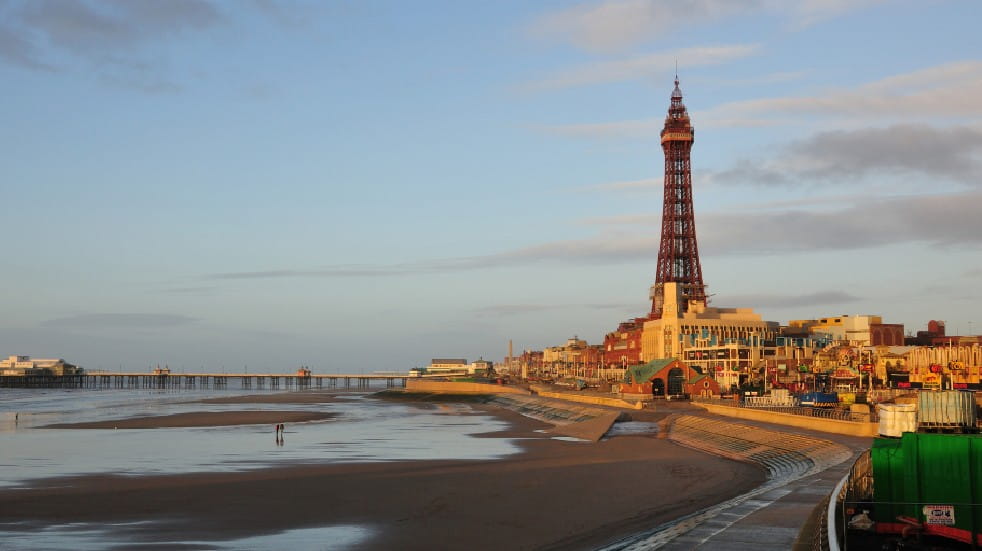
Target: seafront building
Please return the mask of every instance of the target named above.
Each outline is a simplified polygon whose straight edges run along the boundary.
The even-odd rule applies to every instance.
[[[678,303],[683,296],[675,282],[662,285],[662,317],[646,321],[643,326],[641,343],[642,347],[642,361],[646,362],[657,358],[681,358],[689,356],[688,349],[702,349],[696,352],[711,353],[715,351],[723,353],[714,355],[722,359],[737,360],[736,366],[749,367],[763,361],[763,349],[766,343],[773,343],[780,327],[777,322],[764,321],[761,316],[749,308],[722,308],[708,307],[704,303],[692,301],[684,308]],[[737,356],[730,358],[725,352],[738,350]]]
[[[587,341],[574,336],[561,346],[551,347],[543,349],[542,364],[549,367],[551,372],[559,376],[567,376],[587,370],[591,370],[601,367],[603,360],[603,351],[601,345],[589,345]]]
[[[410,376],[437,375],[484,375],[493,372],[493,362],[481,359],[468,363],[466,359],[462,358],[434,358],[429,365],[422,369],[418,368],[410,370]]]
[[[822,333],[826,334],[834,341],[843,342],[856,346],[904,346],[904,326],[900,324],[883,324],[881,316],[871,315],[861,315],[855,316],[841,315],[839,316],[827,317],[816,320],[791,320],[788,325],[788,333],[798,330],[807,334]]]
[[[11,355],[5,360],[0,360],[0,376],[60,376],[68,376],[81,374],[83,370],[76,366],[68,363],[63,359],[33,359],[25,355]]]

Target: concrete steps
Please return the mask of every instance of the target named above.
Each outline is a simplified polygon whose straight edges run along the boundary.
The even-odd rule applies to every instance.
[[[565,436],[597,442],[610,430],[611,426],[625,414],[620,411],[591,406],[569,401],[532,396],[512,395],[498,395],[491,399],[491,402],[531,418],[546,422],[555,426],[547,432],[559,436]]]

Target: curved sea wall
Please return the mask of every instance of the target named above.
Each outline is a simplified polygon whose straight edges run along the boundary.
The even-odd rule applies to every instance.
[[[842,445],[825,439],[785,432],[776,431],[705,417],[682,415],[672,421],[668,438],[681,445],[735,460],[756,463],[768,470],[770,480],[790,476],[796,478],[824,470],[830,466],[841,463],[852,457],[852,450]]]
[[[595,406],[596,402],[583,403],[566,399],[571,396],[575,398],[580,396],[557,393],[546,393],[555,397],[533,396],[529,391],[519,387],[484,383],[433,381],[422,379],[407,379],[406,393],[427,393],[453,395],[482,395],[488,397],[488,402],[528,417],[554,425],[548,432],[560,435],[595,441],[599,440],[624,413]],[[619,404],[622,408],[631,406]]]

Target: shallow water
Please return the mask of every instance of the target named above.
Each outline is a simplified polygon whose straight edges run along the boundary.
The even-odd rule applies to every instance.
[[[371,528],[345,525],[289,530],[272,534],[235,539],[211,541],[175,541],[140,544],[119,536],[119,533],[139,528],[140,523],[99,525],[83,523],[71,523],[30,530],[12,530],[1,532],[3,538],[0,549],[41,549],[53,551],[97,551],[109,549],[158,549],[162,546],[179,546],[183,549],[223,550],[234,549],[288,549],[292,551],[315,551],[345,549],[360,544],[372,534]]]
[[[230,391],[124,391],[50,391],[34,396],[0,394],[0,467],[4,474],[0,485],[15,486],[37,478],[94,473],[134,475],[204,471],[213,472],[261,468],[286,463],[325,463],[441,459],[492,459],[518,452],[518,443],[507,439],[473,438],[473,434],[504,430],[508,425],[465,404],[446,404],[429,409],[374,399],[362,394],[339,394],[335,402],[320,404],[205,404],[188,402],[212,396],[230,396]],[[40,425],[201,411],[232,411],[247,409],[318,411],[336,414],[333,419],[287,424],[282,444],[276,442],[272,425],[112,430],[108,429],[41,429]]]
[[[286,464],[320,464],[434,459],[493,459],[519,452],[518,441],[500,438],[477,438],[472,435],[508,429],[508,424],[465,404],[445,404],[423,408],[403,403],[377,400],[366,394],[339,392],[334,402],[319,404],[212,404],[194,403],[204,398],[257,392],[158,390],[0,390],[0,466],[2,491],[14,491],[33,480],[59,476],[104,473],[131,475],[248,470]],[[263,410],[327,411],[336,417],[319,421],[287,424],[282,444],[276,442],[273,426],[257,425],[214,427],[138,429],[42,429],[40,425],[166,415],[194,411]],[[100,549],[155,549],[154,544],[137,544],[125,535],[140,527],[135,525],[63,524],[39,529],[7,524],[0,532],[0,549],[41,549],[84,551]],[[326,526],[225,541],[172,541],[161,544],[198,549],[293,549],[300,550],[342,549],[357,545],[372,534],[366,526]]]

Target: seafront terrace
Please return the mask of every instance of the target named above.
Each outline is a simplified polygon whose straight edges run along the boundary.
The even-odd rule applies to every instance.
[[[0,376],[0,388],[68,388],[91,389],[190,389],[207,388],[222,389],[230,387],[236,389],[277,390],[292,390],[332,388],[344,388],[367,389],[382,385],[386,388],[404,387],[408,375],[387,373],[365,374],[332,374],[230,373],[181,373],[98,372],[67,376],[36,375],[24,376]]]

